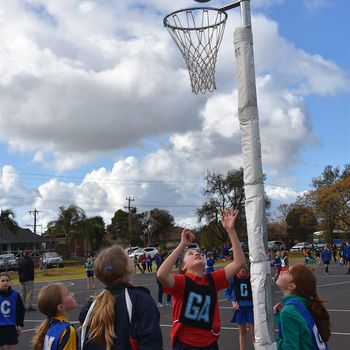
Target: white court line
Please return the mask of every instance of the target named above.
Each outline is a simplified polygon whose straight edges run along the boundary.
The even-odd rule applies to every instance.
[[[316,287],[325,287],[337,285],[348,284],[350,284],[350,281],[346,281],[342,282],[339,282],[327,284],[319,285]]]

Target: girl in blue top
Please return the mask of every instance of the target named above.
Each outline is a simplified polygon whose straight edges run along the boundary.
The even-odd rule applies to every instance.
[[[207,274],[211,272],[214,272],[215,258],[213,256],[212,252],[208,252],[206,261],[205,272]]]
[[[10,350],[16,350],[16,344],[18,344],[18,337],[20,332],[24,325],[23,324],[25,311],[23,303],[21,297],[15,290],[11,288],[11,282],[9,274],[5,272],[0,273],[0,349],[3,349],[5,345]]]
[[[68,313],[76,307],[76,302],[73,293],[71,293],[63,283],[51,283],[42,288],[39,293],[37,302],[39,311],[48,317],[43,321],[39,327],[32,341],[33,349],[36,350],[77,350],[77,337],[75,329],[68,321]]]
[[[328,266],[329,266],[331,259],[331,250],[330,252],[329,248],[327,244],[323,250],[322,250],[321,254],[321,258],[323,263],[325,267],[325,274],[329,274]]]
[[[230,278],[229,283],[229,288],[226,289],[224,293],[228,301],[232,303],[233,314],[232,323],[238,323],[239,325],[240,336],[239,337],[240,346],[240,350],[245,350],[246,338],[246,326],[248,323],[248,328],[253,342],[254,344],[254,327],[253,306],[251,286],[250,279],[250,275],[246,264],[237,274],[235,277]]]

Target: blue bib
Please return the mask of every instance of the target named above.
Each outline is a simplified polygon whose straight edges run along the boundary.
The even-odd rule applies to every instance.
[[[7,297],[4,297],[0,295],[0,326],[14,325],[15,327],[16,323],[16,306],[18,293],[14,290],[12,290],[12,294]]]
[[[69,339],[70,335],[70,323],[53,319],[50,324],[50,326],[45,336],[43,345],[42,350],[56,350],[63,349],[63,348]],[[60,339],[62,335],[66,329],[66,333],[60,344]]]
[[[310,330],[312,335],[313,349],[316,350],[328,350],[328,346],[326,342],[323,341],[320,335],[316,325],[312,316],[308,308],[300,302],[296,300],[290,300],[285,303],[285,305],[293,304],[291,305],[293,305],[297,308],[305,320]],[[283,339],[281,324],[279,324],[279,337]]]

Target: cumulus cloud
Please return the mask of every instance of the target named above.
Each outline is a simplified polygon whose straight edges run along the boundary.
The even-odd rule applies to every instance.
[[[37,194],[37,190],[32,190],[23,185],[21,180],[21,176],[18,172],[13,166],[9,165],[4,165],[0,170],[0,208],[5,209],[31,205]]]
[[[232,29],[240,24],[238,11],[230,13],[217,64],[217,90],[215,94],[196,96],[192,95],[187,71],[179,51],[162,25],[163,16],[177,8],[188,6],[188,1],[167,2],[159,0],[96,1],[63,0],[52,2],[37,0],[18,1],[5,1],[0,10],[0,103],[0,139],[16,152],[33,154],[33,161],[59,173],[82,166],[107,154],[117,160],[111,165],[91,171],[81,181],[68,183],[58,177],[43,183],[36,192],[23,187],[18,177],[14,186],[8,177],[1,182],[1,189],[8,195],[18,190],[26,198],[35,198],[33,205],[42,211],[46,221],[55,216],[59,205],[68,205],[74,202],[92,215],[103,213],[105,218],[111,217],[112,213],[125,205],[125,198],[130,195],[137,197],[137,205],[144,210],[152,206],[166,207],[171,203],[175,206],[170,209],[178,216],[193,221],[193,212],[202,199],[201,184],[205,171],[210,168],[222,172],[242,165],[240,138],[237,109],[237,94]],[[326,95],[349,89],[348,77],[336,64],[319,55],[301,50],[280,35],[277,23],[256,12],[253,18],[254,45],[263,161],[268,173],[276,173],[298,163],[301,148],[316,142],[304,100],[305,96],[312,94]],[[257,8],[284,2],[283,0],[268,1],[255,1]],[[131,149],[141,150],[138,156],[123,157],[122,152]],[[147,143],[152,138],[152,151],[147,150]]]

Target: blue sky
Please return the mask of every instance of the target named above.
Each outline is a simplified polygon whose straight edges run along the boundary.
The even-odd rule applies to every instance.
[[[14,208],[19,223],[24,226],[32,221],[27,211],[38,208],[43,226],[55,217],[59,206],[76,203],[90,215],[102,215],[108,225],[114,212],[126,205],[125,197],[132,196],[139,211],[151,209],[153,205],[169,210],[179,224],[196,224],[195,209],[202,201],[203,174],[209,169],[224,173],[242,165],[236,95],[235,66],[232,43],[232,31],[239,23],[239,11],[231,10],[218,58],[216,75],[217,91],[200,96],[192,95],[185,65],[177,48],[162,25],[163,16],[177,9],[197,5],[192,1],[130,0],[104,1],[62,0],[54,3],[37,0],[19,0],[4,3],[0,20],[0,202],[1,208]],[[326,165],[342,166],[348,162],[350,119],[349,79],[350,63],[348,14],[350,7],[348,0],[269,0],[252,0],[252,18],[264,172],[267,176],[266,190],[276,205],[293,201],[302,191],[310,189],[311,178],[319,176]],[[224,5],[227,1],[214,0],[206,5],[217,7]]]

